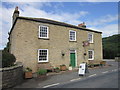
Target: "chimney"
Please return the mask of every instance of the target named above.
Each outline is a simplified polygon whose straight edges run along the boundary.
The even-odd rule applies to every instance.
[[[13,17],[12,23],[14,23],[15,19],[20,16],[19,15],[18,7],[17,5],[14,11],[13,15],[12,19]]]
[[[78,24],[78,27],[81,27],[86,28],[85,22],[84,22],[80,24]]]

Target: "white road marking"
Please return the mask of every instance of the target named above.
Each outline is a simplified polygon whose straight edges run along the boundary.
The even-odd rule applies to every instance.
[[[113,69],[112,71],[114,71]]]
[[[75,79],[69,80],[72,81],[80,80],[82,78],[79,78]]]
[[[55,83],[57,84],[53,84],[45,86],[42,88],[47,88],[53,86],[61,84],[59,83]]]
[[[115,70],[111,70],[113,71],[117,71],[117,69],[113,69]]]
[[[117,69],[114,69],[114,71],[117,71]]]
[[[104,73],[108,73],[108,71],[104,71],[106,72],[101,72]]]
[[[92,77],[97,75],[95,74],[91,75],[87,77]]]

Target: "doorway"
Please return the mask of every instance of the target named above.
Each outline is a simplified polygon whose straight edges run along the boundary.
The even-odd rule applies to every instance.
[[[75,67],[76,65],[76,51],[74,50],[70,50],[70,63],[72,67]]]

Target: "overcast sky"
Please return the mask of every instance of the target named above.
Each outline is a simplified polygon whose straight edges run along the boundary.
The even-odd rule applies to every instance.
[[[8,32],[10,31],[12,24],[11,26],[12,19],[12,15],[15,8],[17,6],[19,7],[20,15],[20,16],[31,17],[44,18],[51,19],[67,23],[75,25],[77,25],[83,22],[85,22],[88,29],[89,28],[94,29],[94,30],[103,32],[102,36],[105,37],[107,37],[118,33],[118,2],[116,2],[120,0],[84,0],[82,3],[83,0],[79,0],[80,1],[78,2],[72,2],[72,0],[68,0],[65,2],[50,2],[51,0],[42,0],[43,2],[37,1],[39,0],[34,0],[34,2],[31,0],[26,0],[30,2],[11,2],[16,0],[4,0],[4,3],[2,0],[1,5],[1,7],[0,7],[2,14],[0,14],[0,27],[2,27],[2,30],[0,30],[0,36],[2,36],[0,39],[0,49],[4,48],[8,40],[7,41],[8,36]],[[100,1],[101,2],[96,2],[96,1]],[[75,1],[79,1],[77,0],[75,0]],[[111,1],[111,2],[109,2],[107,1]],[[102,2],[105,1],[106,1],[106,2]],[[23,0],[19,0],[21,1]],[[114,1],[113,3],[112,1]],[[53,1],[55,0],[52,0]],[[35,2],[36,1],[38,2]]]

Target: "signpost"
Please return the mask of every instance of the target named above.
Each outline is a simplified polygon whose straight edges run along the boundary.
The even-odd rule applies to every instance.
[[[79,76],[82,75],[86,74],[85,73],[86,65],[86,63],[81,63],[79,67],[79,71],[78,72]]]
[[[89,46],[89,41],[83,41],[83,47],[88,46]]]

